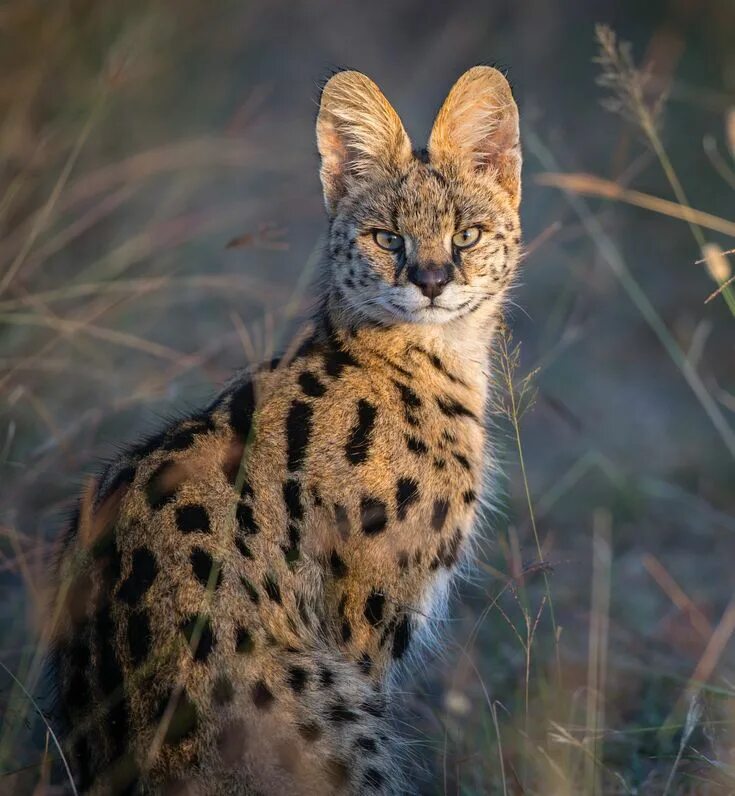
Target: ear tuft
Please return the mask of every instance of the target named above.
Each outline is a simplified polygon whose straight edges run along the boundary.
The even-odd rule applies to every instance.
[[[509,83],[501,72],[490,66],[476,66],[464,73],[452,87],[436,118],[429,141],[429,149],[432,160],[458,159],[472,165],[479,170],[492,173],[509,194],[516,205],[520,202],[520,189],[521,155],[518,112]]]
[[[349,189],[350,184],[372,169],[389,170],[392,166],[411,158],[411,144],[399,117],[375,83],[360,72],[352,71],[339,71],[326,82],[322,91],[316,129],[318,147],[321,158],[321,175],[327,211],[333,214],[339,201]]]

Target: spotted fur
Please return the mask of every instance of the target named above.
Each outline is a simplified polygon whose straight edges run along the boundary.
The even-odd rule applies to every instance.
[[[54,650],[67,749],[80,791],[93,793],[312,794],[404,793],[409,790],[388,707],[397,673],[431,633],[450,577],[467,553],[486,462],[485,410],[491,338],[518,259],[520,186],[517,111],[505,79],[495,69],[476,67],[460,78],[440,111],[426,150],[416,155],[393,108],[369,79],[356,72],[337,73],[323,89],[317,131],[330,232],[322,279],[323,302],[311,337],[291,356],[235,380],[208,409],[129,449],[85,495],[64,545],[54,606]],[[414,274],[442,267],[451,279],[436,296],[424,294]],[[479,240],[469,249],[455,247],[452,236],[469,227],[480,228]],[[403,239],[400,251],[380,249],[374,231],[387,230]]]

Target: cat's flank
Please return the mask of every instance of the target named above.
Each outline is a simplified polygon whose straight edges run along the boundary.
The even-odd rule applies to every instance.
[[[410,792],[410,778],[401,773],[405,756],[390,717],[401,712],[391,689],[427,637],[440,644],[443,603],[454,570],[466,559],[483,478],[493,465],[486,457],[485,407],[488,390],[491,342],[518,259],[521,160],[517,110],[507,81],[496,69],[480,66],[467,71],[454,85],[436,118],[427,148],[414,151],[397,114],[374,83],[356,71],[337,72],[324,86],[316,128],[329,230],[323,262],[321,307],[309,338],[285,357],[235,380],[207,409],[130,448],[81,498],[76,518],[63,543],[54,613],[53,649],[67,754],[80,792],[195,794],[393,794]]]

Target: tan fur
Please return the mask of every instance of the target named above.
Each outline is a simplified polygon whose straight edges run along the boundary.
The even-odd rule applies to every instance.
[[[67,745],[81,788],[97,793],[406,793],[390,715],[394,677],[432,631],[449,580],[468,547],[486,462],[485,410],[491,337],[517,261],[519,248],[517,111],[503,76],[480,66],[460,79],[440,112],[431,136],[428,163],[415,156],[397,115],[371,80],[353,71],[335,75],[324,88],[317,130],[330,232],[323,273],[323,303],[312,337],[281,361],[235,380],[205,412],[174,425],[151,443],[134,447],[100,479],[95,492],[86,495],[64,547],[55,606],[59,616],[54,641],[62,708],[68,723]],[[406,277],[410,265],[428,266],[451,260],[454,278],[432,305]],[[399,232],[406,244],[400,257],[376,245],[375,228]],[[469,250],[453,250],[452,235],[471,225],[482,227],[481,240]]]

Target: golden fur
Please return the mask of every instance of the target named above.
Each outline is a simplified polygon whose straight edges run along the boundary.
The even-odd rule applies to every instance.
[[[339,72],[324,87],[316,130],[330,231],[321,285],[323,303],[310,338],[289,356],[237,379],[206,410],[129,449],[84,496],[64,547],[59,571],[54,646],[67,747],[80,789],[98,793],[306,794],[407,792],[391,718],[393,677],[430,632],[452,574],[467,550],[486,463],[484,423],[491,338],[518,259],[520,179],[517,111],[505,78],[493,68],[475,67],[458,80],[437,117],[426,154],[415,154],[396,113],[373,82],[357,72]],[[411,282],[411,273],[441,267],[452,277],[433,301]],[[460,250],[452,242],[456,232],[477,227],[482,232],[475,246]],[[401,251],[387,251],[376,244],[375,229],[401,235]]]

